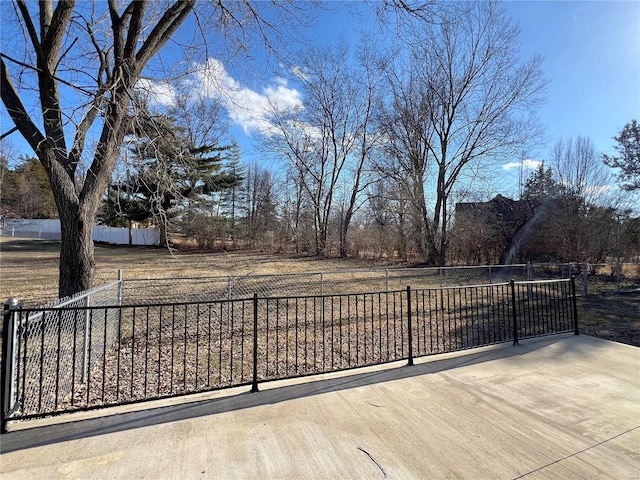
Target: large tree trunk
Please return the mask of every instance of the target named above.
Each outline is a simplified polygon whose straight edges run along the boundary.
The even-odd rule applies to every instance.
[[[100,199],[96,198],[80,197],[85,201],[81,201],[77,194],[73,175],[61,168],[64,158],[56,158],[56,152],[51,149],[44,147],[40,152],[41,159],[49,165],[49,178],[59,215],[61,230],[61,245],[59,261],[59,298],[64,298],[92,287],[95,269],[94,250],[92,235],[95,218]]]
[[[316,250],[316,256],[323,258],[327,256],[327,247],[328,231],[328,227],[324,221],[320,227],[317,237]]]
[[[92,233],[95,214],[91,214],[84,209],[70,206],[60,217],[62,236],[62,240],[60,252],[59,275],[59,297],[63,298],[88,289],[92,286],[95,271],[94,248]]]

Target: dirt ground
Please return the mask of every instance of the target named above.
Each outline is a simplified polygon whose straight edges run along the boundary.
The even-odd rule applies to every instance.
[[[96,245],[95,256],[97,266],[96,284],[102,284],[116,279],[121,268],[125,278],[235,275],[331,271],[353,269],[381,268],[398,266],[398,263],[357,260],[321,259],[314,257],[304,257],[243,253],[225,253],[179,252],[172,254],[165,249],[142,247],[133,248],[104,245]],[[57,297],[59,242],[55,241],[5,238],[0,238],[0,298],[17,297],[27,306],[37,306]],[[624,293],[615,291],[614,285],[599,285],[590,289],[588,297],[577,299],[581,333],[640,347],[640,285],[625,289]]]
[[[604,290],[598,291],[592,290],[586,298],[578,298],[577,303],[581,333],[640,347],[640,287],[634,290],[630,289],[622,293]]]

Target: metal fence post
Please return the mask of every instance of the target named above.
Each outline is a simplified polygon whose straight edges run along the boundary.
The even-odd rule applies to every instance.
[[[0,393],[1,397],[0,402],[0,433],[7,433],[7,416],[14,404],[13,371],[15,364],[15,360],[14,356],[15,352],[15,313],[12,311],[21,307],[20,302],[15,298],[9,298],[4,306],[2,344],[2,358],[0,386]]]
[[[254,293],[253,300],[253,376],[251,392],[258,392],[258,370],[257,366],[258,358],[258,298],[257,293]]]
[[[90,294],[87,294],[85,298],[84,321],[83,361],[81,383],[85,383],[87,378],[89,365],[89,360],[88,356],[89,348],[89,331],[90,309],[89,311],[90,303]]]
[[[231,310],[230,306],[232,306],[231,300],[232,298],[232,277],[228,275],[227,280],[227,317],[228,333],[230,336],[232,331],[231,324],[232,326]]]
[[[575,278],[573,275],[570,280],[572,302],[572,306],[574,327],[574,335],[579,335],[578,319],[577,312],[576,290],[575,289]]]
[[[512,307],[513,334],[513,345],[519,345],[518,337],[517,322],[516,301],[515,282],[513,278],[510,282],[511,293]]]
[[[411,299],[411,290],[410,286],[407,286],[407,304],[408,326],[408,366],[414,365],[413,354],[413,345],[412,322]]]
[[[583,278],[584,276],[583,287],[583,297],[587,298],[588,292],[588,263],[589,262],[585,261],[584,267],[584,271]],[[571,274],[571,278],[574,278],[573,274],[572,276]]]
[[[117,292],[117,306],[122,307],[124,296],[124,285],[123,272],[120,268],[118,271],[118,275],[117,279],[118,283]],[[118,308],[117,318],[118,322],[118,326],[122,324],[122,309],[123,308]]]
[[[123,287],[124,289],[123,280],[123,271],[119,268],[117,279],[118,283],[117,294],[117,298],[118,306],[121,306],[123,301]]]

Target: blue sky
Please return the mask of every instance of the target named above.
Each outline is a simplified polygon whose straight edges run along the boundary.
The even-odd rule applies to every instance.
[[[547,135],[552,143],[559,138],[580,135],[589,136],[599,151],[612,154],[612,139],[627,122],[640,116],[640,2],[633,1],[579,2],[505,2],[505,9],[520,26],[523,53],[529,55],[539,52],[544,58],[544,69],[549,80],[547,104],[541,108],[540,115],[547,128]]]
[[[546,130],[546,141],[537,151],[528,152],[533,160],[544,160],[556,140],[582,135],[590,138],[599,152],[613,153],[613,138],[630,119],[640,118],[640,1],[582,1],[513,1],[503,3],[508,15],[521,27],[522,55],[526,57],[540,53],[544,58],[543,68],[548,79],[547,102],[538,112]],[[228,92],[227,105],[231,127],[230,134],[238,139],[246,160],[258,159],[251,133],[268,127],[264,114],[264,107],[269,98],[293,107],[304,100],[295,87],[295,75],[284,66],[279,72],[255,75],[248,68],[224,63],[214,58],[208,64],[216,73],[217,84],[208,87]],[[375,16],[359,6],[364,15],[354,18],[341,3],[331,3],[332,11],[322,15],[313,30],[305,33],[316,41],[327,42],[341,35],[357,43],[361,30],[366,30]],[[32,154],[17,132],[9,137],[19,153]],[[12,125],[2,109],[1,130],[6,132]],[[517,168],[502,171],[502,176],[517,178]]]
[[[640,1],[512,1],[503,3],[508,15],[521,29],[521,50],[524,58],[540,53],[544,59],[543,67],[547,80],[547,102],[537,111],[545,128],[545,142],[529,154],[533,161],[546,160],[554,144],[561,138],[566,140],[579,135],[589,137],[597,151],[603,153],[615,153],[613,138],[627,122],[634,118],[640,118]],[[335,11],[324,15],[319,21],[313,35],[321,42],[343,34],[357,43],[360,31],[366,29],[338,6]],[[281,78],[264,81],[260,84],[243,83],[242,79],[234,79],[245,88],[250,89],[259,96],[273,94],[274,88],[278,88],[281,95],[293,102],[297,93],[290,80],[293,76],[284,71]],[[239,139],[245,153],[252,157],[253,144],[246,134],[248,124],[238,120],[231,132]],[[518,168],[503,168],[500,173],[512,186],[505,192],[514,195],[517,187]]]

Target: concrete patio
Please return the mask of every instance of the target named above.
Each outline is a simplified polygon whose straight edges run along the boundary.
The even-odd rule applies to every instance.
[[[4,479],[86,478],[95,479],[142,478],[148,479],[237,478],[323,478],[405,479],[409,478],[518,479],[640,478],[640,349],[587,336],[559,335],[524,341],[518,347],[507,344],[417,360],[412,368],[400,363],[316,377],[263,384],[259,393],[248,393],[246,388],[35,421],[10,426],[11,433],[1,436],[0,476]]]

